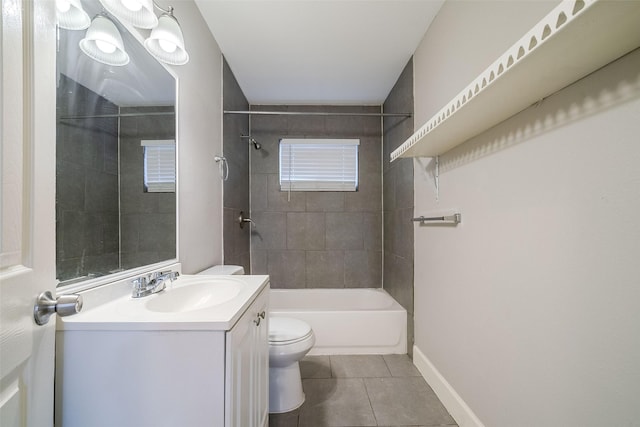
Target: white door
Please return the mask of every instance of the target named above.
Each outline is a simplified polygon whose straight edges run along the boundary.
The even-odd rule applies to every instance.
[[[33,315],[34,304],[38,293],[48,290],[55,294],[55,12],[53,0],[2,0],[2,14],[0,66],[1,83],[0,92],[1,177],[0,294],[0,426],[5,427],[23,426],[36,427],[53,426],[53,396],[55,317],[45,326],[36,326]]]

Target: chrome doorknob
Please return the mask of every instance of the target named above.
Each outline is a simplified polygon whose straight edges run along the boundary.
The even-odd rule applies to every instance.
[[[63,295],[54,299],[50,291],[47,291],[40,294],[37,299],[34,308],[34,319],[39,326],[48,323],[50,316],[56,313],[60,316],[67,316],[75,314],[81,311],[83,303],[82,297],[79,295]]]

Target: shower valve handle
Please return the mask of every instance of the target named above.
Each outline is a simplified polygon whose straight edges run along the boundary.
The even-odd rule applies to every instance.
[[[245,217],[243,212],[241,211],[239,215],[237,220],[239,224],[240,228],[244,228],[244,224],[247,223],[251,223],[255,228],[255,223],[251,218]]]

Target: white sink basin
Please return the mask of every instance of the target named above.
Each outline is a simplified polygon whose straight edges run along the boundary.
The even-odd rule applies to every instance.
[[[243,282],[229,278],[220,278],[204,277],[202,278],[190,278],[186,279],[180,278],[176,280],[176,287],[166,290],[160,293],[145,304],[146,308],[151,311],[165,313],[182,313],[210,308],[227,302],[238,296],[242,290],[244,286]]]
[[[140,298],[132,298],[131,278],[124,279],[112,287],[107,286],[96,291],[102,293],[96,296],[87,296],[82,312],[74,316],[63,317],[56,321],[57,330],[114,331],[201,331],[229,331],[261,290],[269,285],[269,277],[265,275],[214,276],[182,275],[171,283],[167,283],[167,288],[161,292]]]

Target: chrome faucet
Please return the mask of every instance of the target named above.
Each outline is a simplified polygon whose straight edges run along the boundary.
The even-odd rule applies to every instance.
[[[147,296],[161,291],[166,288],[166,280],[173,281],[179,276],[179,272],[169,271],[164,272],[158,272],[136,278],[132,281],[133,287],[132,298],[138,298]]]

